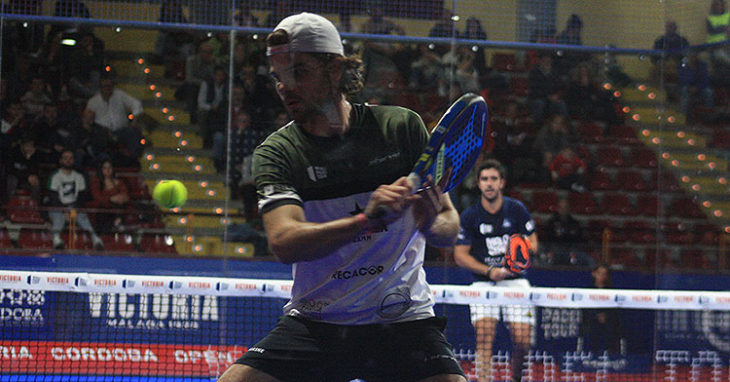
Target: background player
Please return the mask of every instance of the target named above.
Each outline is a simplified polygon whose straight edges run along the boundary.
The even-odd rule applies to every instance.
[[[511,234],[519,233],[526,237],[535,252],[539,248],[535,224],[526,208],[520,201],[503,195],[505,184],[505,169],[498,160],[488,159],[481,163],[477,169],[477,185],[481,194],[479,202],[463,211],[461,215],[461,228],[454,250],[455,261],[460,266],[470,270],[474,275],[474,286],[506,286],[518,288],[526,288],[530,286],[529,281],[519,274],[513,273],[505,267],[504,257],[508,240]],[[518,381],[521,373],[523,357],[530,348],[532,331],[535,320],[533,308],[522,306],[507,306],[471,305],[471,319],[476,331],[477,341],[477,374],[480,381],[491,381],[491,365],[492,349],[498,321],[503,320],[508,326],[513,343],[512,358],[512,371],[513,379]]]

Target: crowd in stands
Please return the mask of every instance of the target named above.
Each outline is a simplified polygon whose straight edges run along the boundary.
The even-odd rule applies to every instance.
[[[143,112],[142,102],[118,88],[103,41],[89,28],[54,26],[40,39],[38,27],[25,28],[19,23],[6,23],[3,30],[1,162],[0,181],[0,205],[20,193],[49,208],[54,246],[64,246],[59,233],[66,221],[61,209],[79,205],[113,212],[95,214],[91,219],[82,213],[75,215],[79,226],[89,232],[96,247],[103,247],[97,233],[123,229],[132,202],[128,188],[115,174],[114,168],[137,169],[142,152]],[[624,86],[631,81],[608,55],[597,60],[583,53],[540,50],[512,56],[508,66],[498,63],[499,52],[489,59],[481,46],[464,44],[395,44],[371,41],[348,42],[347,50],[360,53],[366,70],[366,86],[359,101],[403,105],[417,110],[432,127],[454,96],[468,91],[484,95],[491,107],[491,123],[487,145],[492,155],[508,167],[508,184],[540,183],[567,193],[590,193],[594,162],[579,148],[584,124],[598,125],[603,134],[624,123],[618,102],[602,85],[605,79]],[[273,130],[288,122],[267,73],[264,43],[247,35],[235,36],[233,56],[229,56],[230,33],[205,33],[162,29],[149,59],[165,66],[167,79],[178,82],[175,95],[197,126],[205,149],[211,149],[217,173],[228,175],[232,198],[243,200],[245,217],[255,217],[256,197],[250,170],[252,150]],[[672,67],[677,70],[654,71],[654,80],[677,84],[673,92],[687,116],[698,100],[706,107],[714,106],[711,75],[722,70],[724,49],[713,50],[710,67],[696,54],[684,55],[688,42],[679,34],[677,24],[670,20],[653,46],[668,53],[651,59],[660,68]],[[428,36],[483,40],[489,39],[478,18],[468,18],[460,31],[449,9],[442,9]],[[582,45],[582,19],[572,14],[561,32],[552,29],[535,31],[532,42]],[[282,0],[263,22],[253,15],[247,1],[241,1],[233,13],[236,26],[269,27],[293,11],[290,2]],[[562,201],[548,228],[557,244],[584,240],[579,228]],[[372,6],[363,25],[348,28],[370,34],[405,35],[405,29],[384,15],[382,7]],[[708,42],[722,41],[726,33],[724,2],[715,0],[708,21]],[[162,0],[159,22],[189,23],[180,0]],[[57,1],[56,14],[90,18],[89,10],[79,1]],[[457,207],[466,207],[460,201],[475,200],[475,190],[466,184],[455,193]],[[61,193],[61,185],[74,184],[73,193]],[[73,47],[62,44],[65,37],[78,41]],[[44,186],[56,180],[56,189]],[[558,248],[553,256],[565,257]]]

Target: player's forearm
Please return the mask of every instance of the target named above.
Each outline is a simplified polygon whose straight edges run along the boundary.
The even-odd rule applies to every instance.
[[[470,271],[475,274],[486,275],[491,267],[479,261],[473,257],[469,254],[470,246],[461,246],[457,245],[454,249],[454,259],[457,265]]]
[[[442,211],[438,214],[435,220],[428,229],[423,231],[429,245],[436,247],[450,247],[455,243],[459,229],[459,216],[455,209],[451,208]]]
[[[324,223],[296,222],[285,227],[281,227],[274,232],[269,232],[269,243],[272,253],[283,263],[289,264],[297,262],[314,260],[327,256],[340,247],[351,242],[364,230],[372,224],[360,213],[359,215],[339,219]]]

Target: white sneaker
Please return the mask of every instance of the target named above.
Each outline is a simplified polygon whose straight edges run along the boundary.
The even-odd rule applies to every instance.
[[[56,249],[62,249],[65,247],[65,243],[64,242],[58,234],[54,234],[52,239],[53,247]]]

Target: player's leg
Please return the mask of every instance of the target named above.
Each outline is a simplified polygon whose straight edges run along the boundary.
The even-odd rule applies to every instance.
[[[219,379],[218,382],[279,382],[279,380],[263,372],[246,365],[234,364],[229,367]]]
[[[490,382],[492,374],[491,366],[492,354],[492,349],[495,337],[496,327],[498,323],[498,319],[490,316],[485,316],[474,321],[474,326],[476,333],[476,356],[475,369],[479,382]],[[489,310],[497,309],[500,307],[484,306],[479,306],[484,309]]]
[[[525,357],[528,353],[531,346],[532,332],[532,326],[530,323],[522,322],[510,322],[509,326],[513,347],[511,359],[512,366],[513,380],[517,381],[521,380],[521,376],[525,361]]]

